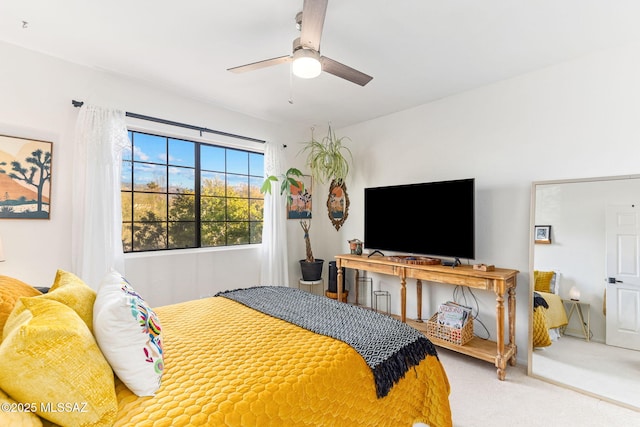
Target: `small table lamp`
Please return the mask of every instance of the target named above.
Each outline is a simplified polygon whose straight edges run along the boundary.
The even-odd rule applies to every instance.
[[[580,292],[576,286],[574,286],[570,289],[569,294],[569,296],[571,300],[575,301],[579,301],[580,297]]]

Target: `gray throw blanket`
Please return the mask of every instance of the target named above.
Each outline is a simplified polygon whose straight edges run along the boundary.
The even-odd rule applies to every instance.
[[[230,299],[273,317],[281,319],[316,333],[335,338],[348,344],[361,355],[373,372],[378,398],[386,396],[394,384],[398,382],[410,368],[417,365],[429,355],[437,356],[435,347],[423,334],[410,326],[395,319],[361,307],[350,305],[293,288],[272,286],[263,286],[221,292],[216,295]]]

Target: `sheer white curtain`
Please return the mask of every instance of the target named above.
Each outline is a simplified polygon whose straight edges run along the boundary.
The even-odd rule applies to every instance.
[[[273,186],[271,194],[265,194],[264,207],[264,225],[262,239],[261,285],[280,286],[288,286],[287,244],[286,221],[285,196],[280,194],[280,181]],[[266,142],[264,159],[266,176],[272,175],[279,176],[283,173],[282,164],[283,145]]]
[[[90,286],[97,289],[104,274],[113,268],[124,274],[124,260],[122,242],[122,221],[120,188],[122,151],[129,145],[124,111],[92,106],[85,103],[81,108],[76,122],[75,137],[74,170],[72,208],[72,262],[73,272],[80,277]]]

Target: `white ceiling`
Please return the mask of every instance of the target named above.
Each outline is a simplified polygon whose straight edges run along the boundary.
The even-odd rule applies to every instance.
[[[212,104],[276,122],[316,125],[331,122],[336,128],[378,117],[578,57],[594,51],[640,41],[640,0],[329,0],[322,40],[322,54],[373,76],[373,81],[362,87],[325,73],[313,80],[291,79],[289,63],[242,74],[228,73],[227,68],[291,53],[291,43],[298,34],[293,17],[302,9],[303,0],[186,0],[118,0],[98,1],[76,0],[0,0],[0,40],[81,64],[145,81]]]

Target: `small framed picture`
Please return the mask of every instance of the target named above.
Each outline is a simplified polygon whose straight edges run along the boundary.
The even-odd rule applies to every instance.
[[[534,228],[534,239],[536,244],[551,244],[551,225],[536,225]]]

